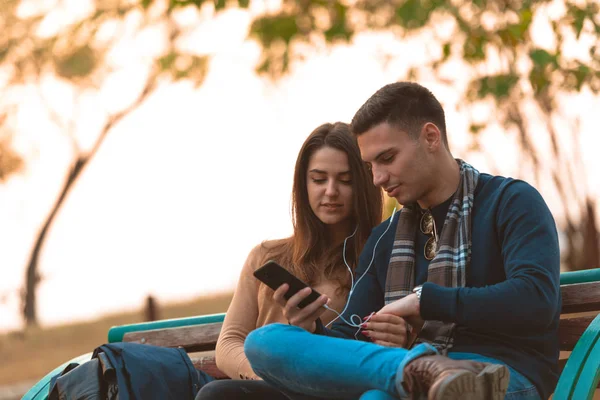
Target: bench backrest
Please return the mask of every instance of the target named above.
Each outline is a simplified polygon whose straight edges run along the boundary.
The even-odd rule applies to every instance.
[[[123,335],[123,341],[149,344],[168,347],[183,347],[188,351],[196,367],[218,378],[226,376],[217,369],[214,360],[214,354],[209,351],[214,350],[223,322],[214,322],[197,325],[142,331],[128,332]],[[562,371],[571,352],[583,334],[600,310],[600,282],[589,282],[561,285],[562,301],[562,307],[559,334],[561,354],[560,365]]]
[[[588,282],[561,286],[562,302],[561,320],[559,327],[560,348],[564,351],[571,351],[583,333],[600,310],[600,282]],[[196,325],[171,328],[129,332],[124,334],[123,341],[130,342],[144,343],[168,347],[182,347],[191,352],[214,350],[223,322],[216,322]],[[589,314],[581,317],[581,313]]]

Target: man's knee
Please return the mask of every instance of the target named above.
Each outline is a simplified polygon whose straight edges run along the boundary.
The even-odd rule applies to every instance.
[[[360,400],[393,400],[398,398],[396,397],[395,397],[383,391],[379,390],[369,390],[361,395]]]

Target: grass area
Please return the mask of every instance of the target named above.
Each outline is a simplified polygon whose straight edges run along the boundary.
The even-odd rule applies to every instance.
[[[77,323],[44,329],[39,328],[29,329],[24,332],[16,332],[0,335],[0,385],[8,385],[23,381],[40,379],[53,369],[73,358],[92,351],[97,347],[106,343],[108,330],[111,326],[143,322],[143,309],[138,312],[131,312],[104,316],[94,321]],[[158,318],[162,319],[177,318],[223,312],[227,310],[232,297],[231,293],[202,297],[189,302],[174,304],[158,304],[159,309]]]

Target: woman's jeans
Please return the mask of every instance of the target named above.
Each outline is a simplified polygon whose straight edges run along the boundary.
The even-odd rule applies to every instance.
[[[408,397],[401,383],[404,367],[413,360],[421,356],[437,354],[436,349],[427,344],[421,344],[410,350],[382,346],[367,342],[316,335],[297,327],[281,324],[271,324],[258,329],[250,333],[245,342],[245,352],[255,373],[268,383],[284,391],[300,393],[322,398],[351,399],[391,399]],[[510,375],[509,391],[505,399],[539,399],[536,389],[526,378],[509,367]],[[450,353],[449,357],[455,359],[464,359],[502,364],[498,361],[473,354],[459,353]]]

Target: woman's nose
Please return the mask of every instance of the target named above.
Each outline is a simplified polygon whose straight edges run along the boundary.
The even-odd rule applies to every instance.
[[[336,182],[334,181],[329,181],[327,184],[326,190],[325,194],[330,197],[336,196],[338,192],[338,188]]]

